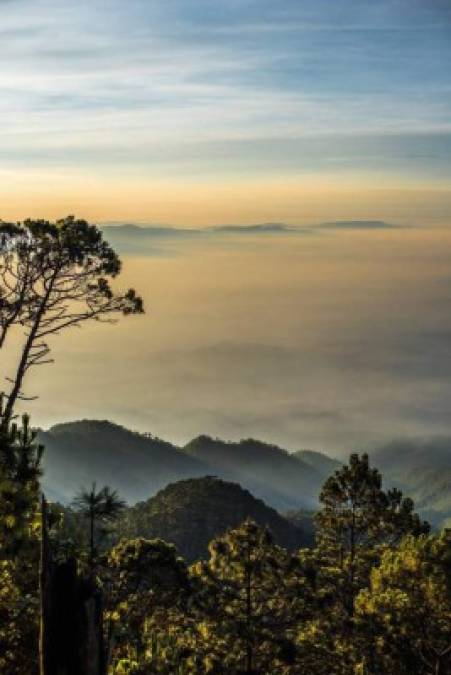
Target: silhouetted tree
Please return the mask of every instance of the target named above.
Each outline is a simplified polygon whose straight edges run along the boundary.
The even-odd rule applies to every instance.
[[[0,349],[6,340],[8,332],[13,325],[20,323],[30,306],[33,285],[37,280],[40,272],[33,263],[34,251],[32,240],[20,226],[16,224],[0,222]]]
[[[17,398],[25,398],[22,391],[23,380],[28,370],[34,366],[51,362],[48,339],[65,329],[91,320],[110,321],[118,314],[143,313],[142,299],[131,289],[119,294],[111,289],[110,281],[120,273],[122,263],[115,251],[103,240],[102,233],[96,226],[70,216],[55,223],[43,220],[27,220],[17,225],[3,224],[0,228],[0,347],[4,345],[9,329],[15,324],[20,324],[25,330],[25,339],[14,376],[10,379],[11,387],[3,413],[2,423],[6,426],[12,417]]]
[[[97,491],[95,482],[90,489],[81,489],[74,499],[73,504],[74,508],[89,521],[89,562],[91,567],[93,566],[96,553],[96,533],[100,539],[105,530],[105,526],[117,519],[127,503],[118,496],[117,492],[106,486]]]

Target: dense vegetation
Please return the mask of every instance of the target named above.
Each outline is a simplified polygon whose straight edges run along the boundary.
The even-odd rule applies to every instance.
[[[275,542],[271,530],[249,518],[213,538],[204,557],[190,564],[179,556],[175,547],[161,538],[127,537],[111,547],[102,542],[105,526],[121,513],[123,506],[113,492],[99,488],[79,495],[75,502],[81,517],[77,528],[67,528],[68,510],[51,509],[51,548],[60,560],[75,554],[80,571],[94,576],[103,596],[105,643],[109,673],[282,673],[342,674],[351,673],[447,673],[451,663],[451,540],[448,532],[431,535],[427,524],[413,511],[413,503],[396,490],[383,491],[379,472],[370,466],[367,456],[352,455],[349,464],[336,471],[324,484],[316,517],[317,535],[315,547],[288,549]],[[2,573],[0,579],[1,673],[37,673],[39,611],[37,546],[40,535],[37,525],[39,460],[41,451],[26,424],[2,439],[2,449],[9,449],[29,469],[19,476],[16,461],[3,469],[2,491],[12,505],[2,518]],[[152,503],[177,506],[176,497],[189,506],[189,492],[214,516],[215,500],[209,503],[208,494],[249,500],[263,512],[265,506],[240,489],[213,478],[180,482],[164,490],[160,499],[148,501],[144,515],[158,522]],[[189,520],[189,509],[184,524],[187,536],[198,537],[203,523]],[[171,534],[166,512],[161,517],[169,539]],[[94,539],[89,538],[93,508],[95,512]],[[274,529],[282,518],[271,511]],[[68,546],[68,530],[73,538]],[[133,509],[128,514],[129,527]]]

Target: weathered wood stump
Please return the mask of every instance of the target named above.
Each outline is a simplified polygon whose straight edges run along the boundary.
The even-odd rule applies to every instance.
[[[105,675],[103,642],[102,609],[102,600],[100,592],[93,580],[79,575],[77,569],[77,561],[73,558],[61,563],[53,562],[49,543],[47,525],[47,505],[43,497],[42,504],[41,583],[40,667],[40,675]]]

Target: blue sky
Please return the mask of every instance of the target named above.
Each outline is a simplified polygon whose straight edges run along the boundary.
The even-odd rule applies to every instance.
[[[283,0],[277,3],[264,0],[77,0],[0,0],[0,30],[2,67],[0,71],[1,169],[14,179],[27,181],[32,170],[47,171],[49,176],[89,171],[103,175],[122,171],[145,178],[220,180],[243,176],[275,178],[305,174],[353,180],[448,188],[451,182],[451,3],[443,0]]]

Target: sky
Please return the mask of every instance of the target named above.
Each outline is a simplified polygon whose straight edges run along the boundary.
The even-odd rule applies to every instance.
[[[99,221],[165,222],[186,225],[283,220],[299,223],[332,218],[360,217],[386,217],[402,222],[447,223],[451,210],[451,4],[446,0],[285,0],[276,3],[268,0],[77,0],[0,0],[0,92],[0,216],[8,220],[30,216],[57,217],[70,212]]]
[[[232,439],[253,436],[294,449],[305,447],[341,453],[400,437],[450,436],[451,252],[451,3],[447,0],[79,0],[0,0],[0,218],[14,220],[30,217],[56,218],[72,213],[102,225],[132,223],[196,229],[196,234],[151,235],[145,242],[130,230],[123,239],[110,233],[125,259],[121,283],[134,286],[144,297],[147,313],[112,326],[92,326],[53,340],[55,364],[31,373],[25,389],[40,399],[28,404],[34,423],[43,426],[81,417],[105,418],[182,443],[203,432]],[[207,226],[285,222],[301,229],[274,233],[210,232]],[[378,226],[325,227],[321,222],[383,220]],[[15,355],[2,356],[3,369],[10,374]]]

